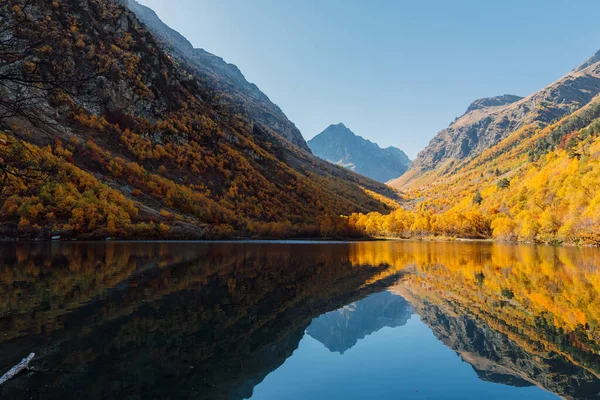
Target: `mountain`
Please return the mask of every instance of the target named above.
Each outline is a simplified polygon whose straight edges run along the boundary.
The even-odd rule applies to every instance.
[[[372,192],[394,195],[386,186],[314,157],[305,147],[298,132],[279,110],[234,68],[200,51],[192,51],[214,61],[209,65],[173,55],[166,41],[155,37],[122,0],[65,0],[58,2],[30,0],[30,7],[23,9],[19,0],[10,0],[0,4],[0,19],[7,22],[8,39],[0,44],[0,57],[3,74],[0,92],[0,234],[5,237],[48,238],[52,236],[90,238],[187,238],[264,236],[269,237],[323,235],[336,235],[346,229],[339,215],[354,211],[385,211],[389,208],[372,197]]]
[[[402,175],[410,166],[411,162],[404,152],[397,148],[393,147],[382,149],[378,145],[355,134],[342,123],[329,127],[309,141],[308,144],[315,155],[326,160],[381,182],[386,182]]]
[[[355,228],[373,236],[420,237],[425,234],[444,237],[491,238],[503,241],[510,241],[583,245],[600,245],[600,187],[597,183],[600,172],[600,94],[589,103],[573,113],[543,128],[532,125],[522,127],[497,144],[470,159],[450,162],[436,171],[429,171],[414,181],[418,188],[405,190],[401,207],[388,215],[374,214],[352,216]]]
[[[248,114],[249,118],[278,134],[304,150],[311,151],[297,128],[273,102],[255,85],[247,81],[237,66],[227,63],[221,58],[201,49],[195,49],[189,41],[179,33],[163,23],[153,10],[133,0],[126,0],[129,7],[154,35],[170,54],[187,62],[192,67],[199,78],[214,91],[213,96],[225,96],[225,101],[229,101],[228,97],[234,96],[231,106],[240,107]]]
[[[399,327],[405,325],[412,315],[412,310],[408,303],[403,298],[388,291],[384,291],[370,296],[357,302],[349,304],[337,310],[326,313],[313,320],[306,331],[308,335],[322,343],[330,351],[342,354],[357,344],[359,340],[386,327]]]
[[[507,95],[477,100],[469,106],[466,112],[434,137],[425,149],[419,153],[410,170],[403,176],[390,183],[396,187],[414,187],[424,183],[431,183],[431,179],[420,179],[430,171],[435,171],[435,176],[443,174],[451,169],[455,162],[470,159],[497,144],[514,132],[525,126],[543,127],[570,114],[588,104],[600,91],[600,56],[598,53],[560,79],[539,91],[524,98],[511,95]]]

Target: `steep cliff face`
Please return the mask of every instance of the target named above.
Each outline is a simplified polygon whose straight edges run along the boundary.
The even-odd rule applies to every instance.
[[[423,173],[437,169],[448,161],[468,159],[479,154],[503,140],[516,130],[526,125],[544,126],[577,110],[589,103],[600,91],[600,56],[596,55],[560,79],[541,90],[524,98],[511,95],[507,95],[477,100],[470,105],[466,112],[434,137],[426,148],[419,153],[410,170],[406,175],[392,182],[392,186],[403,187],[413,184]]]
[[[223,98],[218,101],[223,101],[234,110],[247,113],[250,119],[286,139],[303,150],[311,151],[300,132],[295,126],[285,115],[278,106],[271,101],[256,85],[247,81],[237,66],[226,62],[221,58],[202,49],[195,49],[186,38],[162,22],[153,10],[133,0],[125,0],[128,6],[155,36],[171,55],[181,58],[191,65],[200,80],[216,92],[210,94],[214,100],[218,96]]]
[[[326,160],[381,182],[386,182],[402,175],[411,165],[411,161],[403,151],[395,147],[381,148],[376,144],[355,134],[342,123],[335,125],[331,125],[308,142],[310,147],[315,155]]]

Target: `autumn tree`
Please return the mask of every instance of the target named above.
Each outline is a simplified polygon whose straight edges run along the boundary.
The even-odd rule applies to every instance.
[[[477,191],[473,197],[472,202],[474,204],[479,205],[483,202],[483,198],[479,190],[477,190]]]
[[[503,178],[498,181],[497,186],[500,189],[505,189],[509,187],[510,186],[510,182],[507,178]]]

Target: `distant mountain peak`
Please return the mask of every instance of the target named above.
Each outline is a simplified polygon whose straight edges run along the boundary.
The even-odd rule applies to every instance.
[[[402,175],[412,163],[402,150],[392,146],[382,149],[378,144],[357,135],[341,122],[329,126],[322,132],[309,141],[308,144],[315,155],[326,160],[381,182],[386,182]]]
[[[317,136],[321,135],[334,137],[339,136],[345,136],[358,137],[354,132],[347,127],[344,123],[340,122],[340,123],[330,125],[323,131]]]

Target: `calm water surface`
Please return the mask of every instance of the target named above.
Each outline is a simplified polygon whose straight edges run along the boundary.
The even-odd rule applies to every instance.
[[[0,388],[0,398],[13,399],[539,399],[600,399],[600,250],[465,243],[374,242],[356,243],[131,243],[81,243],[0,244],[0,375],[32,352],[32,370],[19,375]]]

